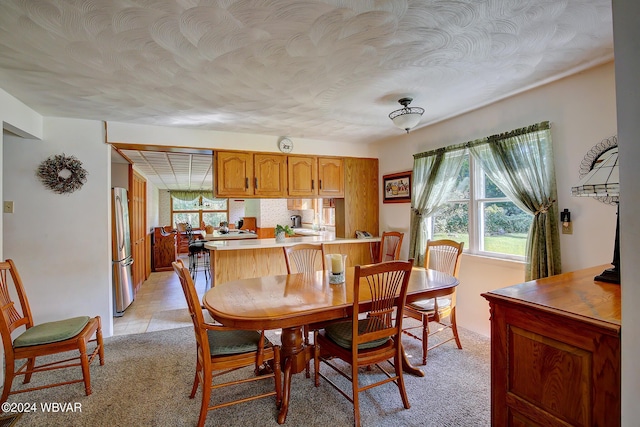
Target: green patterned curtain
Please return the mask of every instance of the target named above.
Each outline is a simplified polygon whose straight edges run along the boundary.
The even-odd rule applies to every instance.
[[[186,191],[176,190],[174,191],[170,191],[170,195],[175,198],[179,200],[187,202],[196,200],[201,196],[209,199],[213,199],[214,197],[212,190]]]
[[[525,274],[526,281],[554,275],[561,273],[561,262],[558,223],[557,192],[551,136],[548,122],[542,122],[529,127],[490,137],[468,143],[471,155],[480,162],[486,174],[510,199],[522,209],[535,215],[529,232],[526,249],[527,264]]]
[[[414,155],[414,162],[412,180],[411,220],[410,229],[409,256],[414,258],[414,264],[420,266],[424,265],[424,258],[428,234],[427,219],[440,207],[447,203],[448,198],[454,187],[466,154],[466,148],[459,146],[457,147],[449,147]]]

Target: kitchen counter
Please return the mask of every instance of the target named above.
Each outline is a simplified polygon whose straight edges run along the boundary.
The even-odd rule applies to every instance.
[[[210,250],[210,263],[212,282],[212,286],[229,281],[247,278],[259,277],[283,274],[287,273],[284,257],[283,247],[291,246],[302,243],[325,243],[325,254],[338,253],[347,255],[346,263],[348,267],[356,265],[369,264],[373,262],[376,244],[380,241],[380,237],[376,237],[364,239],[348,238],[336,238],[333,232],[319,232],[319,236],[287,237],[283,243],[276,243],[275,238],[240,240],[209,241],[205,244],[205,248]]]
[[[232,250],[276,248],[291,246],[301,243],[315,243],[336,244],[346,244],[372,242],[379,242],[381,238],[375,237],[366,239],[344,238],[336,238],[334,233],[317,231],[319,235],[315,236],[287,237],[283,243],[277,243],[274,238],[243,240],[210,241],[205,244],[205,248],[214,251],[227,251]]]
[[[225,240],[223,241],[234,240],[257,239],[257,234],[248,231],[242,230],[231,230],[227,233],[221,233],[216,229],[213,234],[207,234],[202,238],[208,241],[218,241]]]

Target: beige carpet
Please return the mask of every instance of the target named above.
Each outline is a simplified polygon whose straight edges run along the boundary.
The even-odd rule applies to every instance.
[[[85,397],[82,383],[10,396],[9,402],[36,402],[39,411],[24,414],[15,425],[19,427],[28,426],[137,426],[195,426],[200,404],[200,392],[194,400],[188,398],[193,379],[195,362],[195,340],[191,326],[183,328],[133,335],[112,337],[106,340],[106,363],[103,367],[96,363],[91,366],[93,394]],[[458,350],[454,344],[447,344],[431,352],[426,366],[421,368],[427,375],[422,378],[405,375],[406,385],[412,408],[407,410],[403,408],[398,390],[392,383],[361,393],[362,426],[464,426],[477,427],[490,425],[490,351],[488,338],[463,330],[461,334],[464,350]],[[292,397],[286,425],[334,427],[352,425],[352,408],[349,402],[325,383],[318,388],[301,373],[292,378]],[[267,398],[209,412],[206,426],[256,426],[277,426],[274,399]],[[52,402],[81,404],[81,412],[42,412],[39,404]],[[79,368],[35,375],[31,382],[36,386],[48,377],[79,376]],[[406,338],[405,347],[412,360],[420,360],[419,341]],[[217,392],[214,398],[223,399],[234,392],[227,388]],[[230,375],[248,375],[251,370],[242,370]],[[269,338],[279,343],[279,337],[270,331]],[[266,381],[261,386],[269,388],[272,383]],[[13,388],[21,388],[18,380]],[[370,373],[364,372],[361,377],[366,378]]]

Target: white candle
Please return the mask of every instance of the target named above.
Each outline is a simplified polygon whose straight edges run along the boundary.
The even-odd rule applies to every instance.
[[[332,268],[332,273],[336,274],[341,273],[344,271],[343,258],[341,254],[332,254],[331,260]]]

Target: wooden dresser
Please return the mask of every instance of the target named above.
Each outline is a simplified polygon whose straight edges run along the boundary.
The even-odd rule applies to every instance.
[[[482,294],[490,303],[491,321],[491,376],[492,426],[621,426],[621,371],[620,350],[621,316],[620,285],[594,281],[594,277],[610,266],[604,265],[511,286]]]

